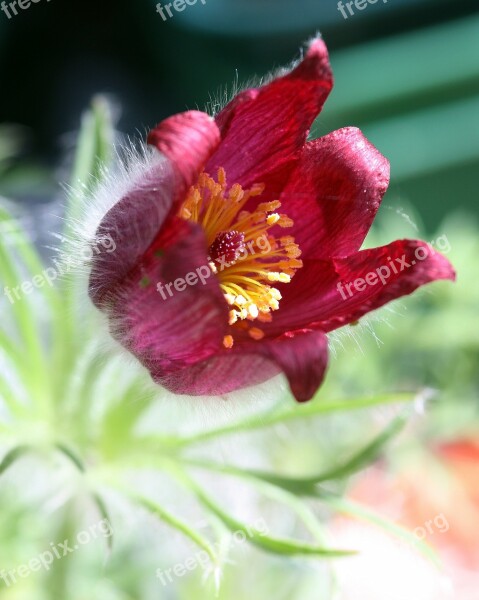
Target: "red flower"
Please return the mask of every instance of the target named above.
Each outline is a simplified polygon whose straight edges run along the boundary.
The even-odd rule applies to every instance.
[[[155,381],[177,393],[197,395],[222,394],[264,381],[283,371],[298,402],[310,399],[322,381],[327,363],[327,333],[433,280],[455,278],[450,263],[421,241],[401,240],[377,249],[360,250],[389,182],[389,162],[354,128],[345,128],[313,141],[306,141],[310,127],[333,86],[326,45],[316,38],[296,68],[262,87],[241,92],[214,118],[195,110],[167,118],[149,133],[148,142],[167,158],[166,164],[151,162],[143,175],[132,177],[129,189],[104,217],[96,234],[113,236],[117,252],[95,257],[90,280],[90,295],[95,305],[108,315],[114,336],[144,364]],[[389,266],[390,275],[379,280],[377,269]]]

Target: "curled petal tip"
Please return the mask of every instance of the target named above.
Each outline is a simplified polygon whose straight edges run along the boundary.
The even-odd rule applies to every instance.
[[[159,123],[148,135],[147,141],[170,159],[184,180],[186,186],[191,185],[205,164],[220,142],[220,132],[213,118],[206,113],[200,111],[192,110],[172,116]]]
[[[333,86],[333,77],[332,70],[330,65],[328,49],[324,41],[321,37],[317,36],[308,42],[305,55],[303,59],[293,71],[291,75],[305,79],[317,79],[322,81],[326,85]]]

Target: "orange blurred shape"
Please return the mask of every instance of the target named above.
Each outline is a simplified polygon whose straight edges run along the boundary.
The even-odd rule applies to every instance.
[[[451,560],[460,567],[479,571],[479,442],[462,440],[434,447],[428,454],[413,454],[397,472],[388,473],[381,467],[373,467],[360,478],[350,494],[353,498],[379,510],[383,514],[405,527],[418,537],[439,550],[447,562]]]

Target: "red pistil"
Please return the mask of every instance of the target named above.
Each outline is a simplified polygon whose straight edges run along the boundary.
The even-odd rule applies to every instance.
[[[218,262],[219,258],[222,262],[232,263],[236,261],[245,249],[245,245],[244,243],[245,237],[244,233],[233,230],[225,232],[222,232],[218,234],[209,249],[209,255],[212,261]]]

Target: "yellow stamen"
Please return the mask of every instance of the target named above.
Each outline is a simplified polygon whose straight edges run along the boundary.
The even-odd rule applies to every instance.
[[[271,313],[279,308],[281,294],[279,290],[271,286],[272,282],[289,283],[297,270],[303,266],[300,249],[291,235],[276,237],[270,230],[275,227],[284,228],[292,227],[295,223],[287,215],[274,212],[282,206],[279,199],[260,203],[254,209],[254,198],[261,195],[265,188],[263,184],[256,184],[245,190],[238,183],[228,186],[225,169],[219,168],[216,181],[206,173],[200,174],[197,184],[191,187],[178,213],[181,218],[198,223],[204,229],[211,257],[209,265],[218,278],[229,312],[229,325],[235,328],[247,328],[249,336],[257,341],[266,335],[260,328],[247,326],[247,321],[272,322]],[[233,346],[233,335],[227,335],[224,340],[225,349]],[[225,255],[219,256],[224,247]]]
[[[235,296],[227,293],[228,294],[224,294],[225,299],[228,305],[232,306],[235,302]]]
[[[279,226],[283,228],[288,228],[293,226],[295,222],[286,215],[282,214],[284,215],[280,215],[280,218],[278,222]]]
[[[250,336],[251,337],[255,340],[261,340],[264,336],[265,335],[263,331],[261,329],[254,327],[250,329],[249,330],[248,332]]]
[[[225,348],[230,349],[233,347],[234,343],[234,341],[233,336],[229,335],[226,335],[223,340],[223,344]]]
[[[265,323],[269,323],[272,322],[272,316],[270,312],[266,312],[268,313],[260,313],[258,317],[258,321]]]
[[[275,213],[273,213],[267,217],[267,221],[268,225],[273,225],[277,223],[281,218],[279,214]]]
[[[291,277],[288,274],[279,272],[271,272],[266,274],[269,281],[276,282],[288,283],[291,281]]]

